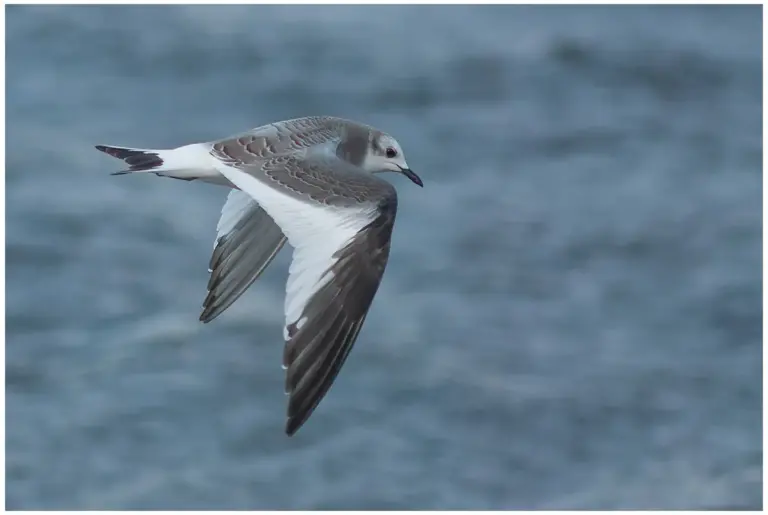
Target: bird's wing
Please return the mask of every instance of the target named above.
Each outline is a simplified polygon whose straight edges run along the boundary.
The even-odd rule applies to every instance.
[[[232,190],[229,194],[217,226],[217,235],[209,267],[211,274],[208,285],[208,293],[204,301],[200,320],[206,323],[214,319],[231,305],[262,273],[282,248],[286,240],[280,228],[250,195],[239,190]]]
[[[216,153],[230,162],[244,165],[259,161],[263,161],[276,156],[289,155],[339,139],[342,133],[343,120],[330,117],[307,117],[282,121],[266,125],[210,143]]]
[[[255,199],[281,228],[294,250],[286,290],[285,311],[286,315],[284,365],[287,371],[286,392],[290,395],[286,433],[293,434],[306,421],[331,386],[356,339],[378,287],[388,259],[391,235],[397,208],[397,198],[394,188],[387,182],[352,168],[338,160],[304,162],[294,158],[278,158],[250,166],[219,161],[217,167],[232,183]]]

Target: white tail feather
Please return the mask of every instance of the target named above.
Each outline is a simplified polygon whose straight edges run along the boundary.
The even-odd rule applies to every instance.
[[[197,143],[172,149],[139,149],[123,147],[105,146],[97,146],[96,148],[129,164],[131,168],[115,174],[132,173],[153,173],[162,176],[186,180],[193,180],[198,179],[217,184],[231,184],[212,165],[210,150],[210,144],[202,143]]]

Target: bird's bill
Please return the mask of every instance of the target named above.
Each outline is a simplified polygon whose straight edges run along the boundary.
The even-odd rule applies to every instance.
[[[416,184],[421,187],[423,187],[423,183],[419,176],[410,169],[408,168],[402,168],[401,167],[400,172]]]

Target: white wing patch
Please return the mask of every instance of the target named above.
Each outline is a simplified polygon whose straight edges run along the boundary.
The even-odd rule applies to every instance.
[[[363,228],[375,218],[375,206],[343,209],[327,207],[298,200],[265,184],[246,172],[227,165],[213,158],[219,171],[235,185],[254,199],[280,227],[294,250],[287,283],[285,304],[286,326],[298,321],[307,302],[318,289],[332,279],[332,273],[326,273],[335,262],[334,254],[345,245]],[[283,331],[287,341],[287,329]]]

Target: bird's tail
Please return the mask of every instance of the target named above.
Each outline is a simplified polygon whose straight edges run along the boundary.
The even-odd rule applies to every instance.
[[[186,180],[192,180],[200,178],[207,178],[220,175],[212,168],[209,150],[202,144],[194,144],[172,149],[161,150],[151,149],[139,149],[123,147],[96,145],[96,149],[116,158],[123,160],[130,168],[121,171],[113,172],[112,175],[120,175],[141,172],[155,173],[159,176],[169,177]]]
[[[134,172],[149,171],[160,168],[164,165],[164,160],[160,155],[163,151],[155,150],[137,149],[111,146],[97,145],[96,149],[116,158],[120,159],[126,162],[130,167],[129,169],[112,173],[112,175],[120,175]]]

